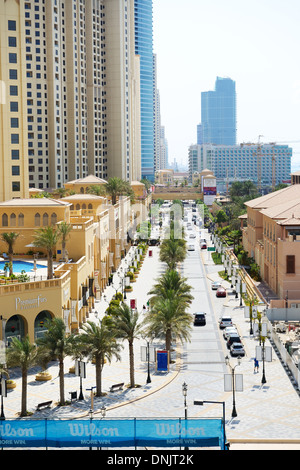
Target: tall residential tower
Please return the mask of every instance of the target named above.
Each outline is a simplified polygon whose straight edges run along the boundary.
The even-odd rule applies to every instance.
[[[140,74],[141,106],[141,169],[142,177],[154,182],[154,172],[155,168],[154,155],[154,123],[153,100],[154,92],[153,50],[153,0],[134,0],[135,12],[135,53],[140,56]]]
[[[22,2],[15,0],[0,0],[0,59],[1,63],[0,76],[2,95],[6,104],[1,106],[0,130],[3,136],[1,140],[1,164],[4,172],[1,182],[3,190],[2,199],[6,199],[12,191],[14,197],[20,197],[30,186],[46,190],[63,187],[65,182],[93,174],[104,179],[115,176],[131,181],[141,179],[141,123],[140,86],[140,60],[135,51],[135,13],[133,0],[27,0]],[[8,191],[8,184],[14,190]]]

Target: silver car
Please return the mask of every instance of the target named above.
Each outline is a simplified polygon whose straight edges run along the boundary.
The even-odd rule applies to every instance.
[[[231,356],[238,357],[238,356],[242,357],[245,356],[245,351],[243,345],[240,343],[233,343],[230,348],[230,352]]]

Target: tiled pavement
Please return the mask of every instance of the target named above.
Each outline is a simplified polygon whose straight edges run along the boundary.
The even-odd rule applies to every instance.
[[[96,418],[103,404],[106,408],[107,417],[151,417],[184,416],[181,387],[185,380],[188,384],[188,416],[198,417],[221,416],[220,407],[212,404],[205,407],[197,407],[192,404],[194,400],[200,399],[226,402],[226,437],[232,442],[231,449],[260,448],[262,441],[265,447],[282,448],[284,444],[288,447],[300,448],[300,399],[274,351],[272,363],[266,363],[266,384],[261,384],[262,366],[257,374],[253,370],[253,360],[257,343],[249,334],[249,322],[244,319],[244,311],[239,305],[239,299],[229,295],[222,304],[222,309],[230,312],[238,328],[246,350],[246,356],[235,372],[243,374],[244,391],[236,393],[237,418],[231,418],[232,394],[224,391],[223,374],[212,365],[210,369],[195,370],[191,367],[186,368],[182,362],[184,350],[179,345],[173,356],[177,358],[176,363],[171,365],[169,373],[158,373],[151,367],[151,383],[146,385],[147,367],[140,357],[140,347],[147,345],[144,340],[135,340],[135,371],[136,383],[141,386],[133,390],[125,387],[123,391],[111,393],[109,389],[112,384],[120,382],[129,383],[129,366],[128,347],[125,342],[121,361],[104,366],[103,375],[103,390],[107,396],[94,399],[94,410]],[[59,396],[58,365],[54,363],[48,368],[53,380],[46,382],[38,382],[34,379],[38,369],[32,370],[28,378],[28,410],[34,413],[33,418],[74,418],[87,416],[90,409],[91,403],[88,389],[95,385],[95,373],[93,365],[87,363],[87,378],[83,380],[84,400],[61,408],[56,405]],[[139,312],[147,301],[147,292],[164,269],[158,258],[158,248],[154,247],[152,258],[147,255],[133,291],[128,295],[127,302],[132,298],[136,298]],[[19,372],[15,371],[11,377],[17,381],[17,388],[8,392],[8,397],[4,399],[5,418],[15,418],[20,410],[21,398],[21,381]],[[65,359],[65,397],[69,399],[69,392],[75,391],[79,392],[79,378],[67,372],[73,364],[73,360]],[[214,265],[206,252],[201,254],[208,280],[217,280],[220,267]],[[102,318],[107,305],[103,298],[94,305],[98,318]],[[36,411],[36,404],[53,399],[53,408],[42,411]],[[108,300],[115,291],[110,285],[105,292]],[[219,317],[218,307],[214,307],[215,317]],[[96,320],[94,311],[90,316],[90,320]],[[225,356],[228,351],[224,348]]]

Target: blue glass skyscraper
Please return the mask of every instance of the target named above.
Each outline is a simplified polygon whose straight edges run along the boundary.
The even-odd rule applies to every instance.
[[[135,53],[140,56],[140,90],[141,100],[141,169],[142,177],[154,182],[154,175],[155,171],[154,166],[154,108],[153,99],[154,95],[153,56],[153,0],[134,0],[135,10]]]
[[[201,93],[201,98],[202,140],[204,144],[208,143],[218,145],[236,145],[236,89],[235,82],[229,78],[223,78],[217,77],[215,88],[215,91],[210,91]]]

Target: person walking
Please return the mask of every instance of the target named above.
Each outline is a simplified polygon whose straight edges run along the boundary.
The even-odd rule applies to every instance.
[[[259,371],[259,363],[257,359],[255,357],[254,362],[254,373]]]

